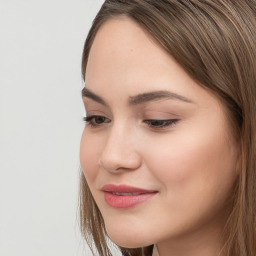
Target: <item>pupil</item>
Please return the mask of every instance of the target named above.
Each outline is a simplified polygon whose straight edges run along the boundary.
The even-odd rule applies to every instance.
[[[104,117],[96,117],[95,120],[96,123],[98,124],[104,122]]]

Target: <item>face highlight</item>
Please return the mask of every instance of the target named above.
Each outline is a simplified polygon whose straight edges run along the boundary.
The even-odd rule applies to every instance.
[[[131,20],[119,18],[107,21],[99,30],[91,48],[86,71],[85,88],[82,93],[87,116],[84,130],[81,141],[80,159],[82,168],[93,196],[103,216],[107,232],[111,239],[120,246],[133,248],[156,244],[164,254],[168,247],[177,245],[181,242],[198,239],[199,243],[209,240],[218,243],[229,212],[230,199],[237,176],[236,165],[238,156],[236,143],[232,137],[231,129],[226,117],[224,107],[218,99],[195,82],[186,73],[153,39]],[[139,189],[153,194],[145,200],[138,196]],[[117,196],[127,197],[119,202],[115,202]],[[135,205],[129,206],[128,200],[136,201]],[[134,191],[123,186],[135,187]],[[138,204],[136,200],[141,200]]]

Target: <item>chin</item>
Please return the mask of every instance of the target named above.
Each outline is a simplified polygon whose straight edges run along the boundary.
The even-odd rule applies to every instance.
[[[106,224],[106,231],[108,235],[109,238],[116,244],[121,247],[128,248],[136,248],[145,247],[150,245],[154,243],[149,241],[143,232],[136,230],[131,231],[130,227],[128,230],[122,228],[116,227],[112,227],[114,226],[108,227]]]
[[[117,245],[124,248],[138,248],[145,247],[150,245],[152,245],[144,242],[146,241],[141,241],[137,240],[132,237],[123,236],[123,234],[119,234],[119,237],[115,236],[114,237],[109,235],[109,238]]]

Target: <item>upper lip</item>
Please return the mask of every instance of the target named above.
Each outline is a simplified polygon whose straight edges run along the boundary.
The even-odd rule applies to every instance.
[[[158,191],[154,190],[149,190],[132,186],[127,185],[123,184],[119,185],[111,184],[106,184],[100,189],[105,192],[123,193],[155,193]]]

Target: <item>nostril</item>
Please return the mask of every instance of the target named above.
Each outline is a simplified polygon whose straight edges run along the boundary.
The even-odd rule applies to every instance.
[[[105,154],[103,156],[99,161],[99,167],[100,167],[109,172],[115,173],[118,172],[125,171],[129,171],[138,169],[141,165],[141,155],[136,152],[131,153],[126,155],[123,153],[117,155]]]
[[[116,121],[116,123],[112,127],[107,134],[106,140],[104,145],[102,145],[101,152],[99,156],[99,166],[103,169],[109,172],[116,172],[134,170],[138,169],[141,164],[141,158],[140,149],[138,146],[138,139],[132,131],[132,130],[127,128],[127,125]]]

